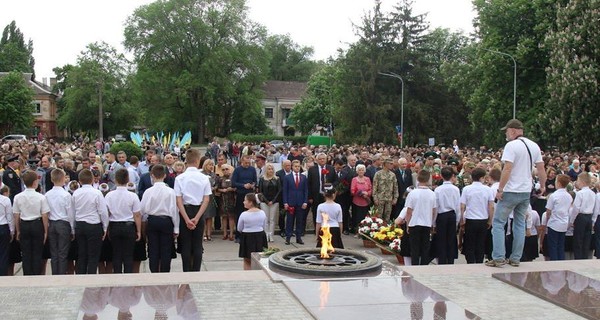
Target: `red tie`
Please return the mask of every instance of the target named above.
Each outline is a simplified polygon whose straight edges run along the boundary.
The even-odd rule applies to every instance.
[[[296,175],[295,183],[296,187],[297,189],[299,185],[299,178],[298,173],[294,174]]]

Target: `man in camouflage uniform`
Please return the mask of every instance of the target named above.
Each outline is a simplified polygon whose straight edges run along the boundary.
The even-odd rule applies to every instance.
[[[393,165],[392,159],[386,158],[383,162],[383,168],[375,174],[373,181],[373,187],[372,192],[374,203],[378,212],[384,221],[389,221],[392,210],[392,206],[396,204],[399,195],[398,190],[398,186],[396,176],[392,171]]]

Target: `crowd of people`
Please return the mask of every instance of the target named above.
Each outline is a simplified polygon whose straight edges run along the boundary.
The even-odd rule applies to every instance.
[[[452,147],[429,147],[401,148],[384,144],[331,146],[272,146],[268,143],[212,142],[203,156],[198,149],[171,151],[144,143],[142,159],[120,152],[113,154],[103,141],[63,143],[52,141],[26,141],[3,143],[0,148],[2,182],[0,200],[0,275],[14,274],[14,264],[21,262],[24,275],[43,274],[50,258],[52,274],[118,273],[139,272],[140,262],[148,259],[150,272],[170,272],[172,259],[180,254],[184,271],[200,271],[204,242],[213,241],[213,235],[220,230],[222,240],[239,242],[239,255],[249,269],[251,252],[260,251],[280,235],[288,246],[293,239],[301,246],[311,220],[317,234],[324,223],[330,226],[333,247],[343,248],[343,236],[358,235],[358,224],[373,210],[386,222],[399,224],[405,231],[400,250],[407,264],[452,264],[461,252],[469,263],[483,263],[491,266],[514,265],[538,258],[540,251],[546,260],[590,259],[593,249],[600,253],[600,224],[596,220],[599,210],[597,154],[540,150],[536,143],[523,137],[523,126],[517,119],[503,127],[509,142],[500,150],[460,148],[455,140]]]

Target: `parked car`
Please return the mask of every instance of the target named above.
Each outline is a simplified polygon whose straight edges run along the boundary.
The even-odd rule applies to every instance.
[[[116,134],[114,138],[116,142],[122,142],[127,141],[126,137],[124,136],[126,135],[120,134]]]
[[[273,140],[269,142],[270,145],[276,148],[277,148],[281,147],[285,145],[284,141],[280,140]]]
[[[27,140],[27,137],[25,135],[19,134],[13,134],[5,136],[1,139],[2,142],[15,141],[22,141]]]

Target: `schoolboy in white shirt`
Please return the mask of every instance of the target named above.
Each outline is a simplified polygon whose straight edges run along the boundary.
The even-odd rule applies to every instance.
[[[425,170],[421,170],[416,177],[419,183],[419,187],[410,192],[407,197],[405,207],[407,207],[406,223],[408,224],[408,231],[410,234],[411,260],[413,265],[425,265],[429,264],[431,260],[429,255],[430,247],[430,239],[431,233],[435,230],[434,223],[436,220],[436,195],[428,186],[430,177],[430,173]]]
[[[128,191],[127,186],[129,179],[129,174],[128,170],[124,168],[120,168],[115,173],[115,177],[116,189],[108,193],[105,198],[106,203],[109,213],[109,235],[113,249],[113,273],[133,273],[133,263],[135,242],[141,240],[141,205],[138,196],[134,193]]]
[[[580,189],[576,194],[573,204],[573,208],[571,218],[570,220],[574,226],[573,237],[573,243],[574,259],[589,259],[590,248],[592,233],[592,218],[594,211],[596,196],[594,192],[589,187],[591,183],[591,178],[588,172],[584,172],[579,175],[576,184]]]
[[[16,238],[20,241],[22,256],[22,266],[24,275],[42,275],[42,266],[43,246],[47,239],[48,227],[48,217],[49,207],[46,198],[41,194],[35,191],[38,186],[38,177],[36,172],[32,171],[28,171],[23,174],[21,178],[26,187],[26,190],[16,195],[14,199],[13,209],[15,221]]]
[[[464,241],[463,246],[466,259],[468,264],[479,263],[483,263],[485,251],[485,243],[488,233],[487,231],[491,226],[494,210],[494,195],[491,188],[483,184],[486,174],[485,170],[481,168],[475,168],[471,173],[473,181],[471,185],[465,187],[460,199],[461,205],[461,215],[460,224],[464,231]]]
[[[49,217],[49,232],[48,237],[51,259],[51,267],[53,275],[57,274],[61,275],[67,273],[68,261],[68,255],[71,244],[71,239],[74,235],[74,214],[71,194],[64,189],[65,179],[65,172],[59,168],[51,170],[50,177],[53,184],[53,188],[47,191],[45,195],[49,205],[50,210]]]
[[[547,254],[551,261],[560,260],[565,260],[565,236],[569,226],[569,215],[571,204],[574,201],[570,194],[565,190],[570,181],[570,176],[563,174],[561,174],[556,177],[555,183],[556,187],[556,191],[549,196],[546,206],[546,224],[545,224],[547,235],[545,235],[547,244],[546,247]]]

